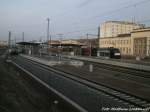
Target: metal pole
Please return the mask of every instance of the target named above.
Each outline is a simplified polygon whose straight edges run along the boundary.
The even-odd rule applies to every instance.
[[[90,34],[87,34],[87,44],[89,45],[87,45],[89,49],[89,56],[91,56],[91,42],[88,36]]]
[[[92,53],[92,45],[91,41],[93,40],[89,40],[90,42],[90,57]]]
[[[97,34],[99,40],[100,36],[100,27],[98,27],[98,36]]]
[[[24,43],[24,32],[22,32],[22,40]]]
[[[15,48],[16,46],[16,36],[15,38]]]
[[[61,59],[61,54],[62,46],[61,41],[62,43],[62,38],[63,34],[58,34],[60,38],[59,40],[60,44],[59,47],[60,45],[59,52],[59,62]]]
[[[88,34],[86,34],[87,36],[87,41],[88,39]]]
[[[9,30],[9,34],[8,43],[8,47],[10,50],[11,46],[11,32]]]
[[[50,19],[48,17],[47,19],[48,22],[47,27],[47,52],[49,55],[48,51],[49,45],[49,23]]]
[[[10,56],[11,50],[11,32],[9,30],[8,42],[8,58]]]
[[[98,49],[100,46],[100,27],[98,27]]]

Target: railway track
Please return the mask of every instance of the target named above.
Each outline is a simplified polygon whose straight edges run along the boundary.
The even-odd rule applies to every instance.
[[[124,73],[139,77],[144,78],[150,78],[150,73],[146,71],[142,71],[138,70],[140,71],[136,70],[127,68],[115,66],[113,66],[105,64],[101,64],[93,63],[92,61],[92,63],[95,67],[104,69],[108,70],[115,71],[122,73]]]
[[[97,83],[82,77],[77,76],[73,76],[75,75],[69,73],[62,70],[58,70],[55,68],[44,65],[29,59],[25,59],[24,57],[24,60],[37,66],[41,66],[40,67],[56,73],[64,77],[77,82],[83,85],[89,86],[88,87],[101,92],[107,96],[113,99],[118,102],[122,102],[121,103],[129,105],[131,107],[148,108],[150,107],[150,101],[147,100],[136,96],[125,92],[124,91],[116,90],[115,88],[109,87],[105,85]]]
[[[145,78],[150,79],[150,75],[149,71],[138,70],[136,69],[129,68],[118,66],[106,64],[102,63],[102,64],[98,62],[88,61],[89,60],[84,61],[86,60],[78,59],[70,58],[68,59],[78,60],[82,61],[88,64],[92,64],[95,66],[93,67],[100,68],[108,70],[115,71],[122,73],[130,74],[130,75],[139,77],[143,78],[147,79]],[[62,57],[67,59],[69,58],[67,57]],[[110,60],[113,61],[115,62],[115,60]],[[95,58],[93,59],[97,59],[99,58]]]
[[[123,67],[118,66],[120,67],[117,66],[105,64],[102,64],[94,62],[88,61],[84,61],[85,63],[89,64],[93,64],[94,67],[99,68],[106,69],[107,70],[116,71],[121,73],[125,73],[130,75],[140,77],[138,78],[142,77],[140,78],[150,79],[150,75],[149,71],[145,71],[132,69]],[[44,58],[49,59],[48,57],[44,57]],[[69,59],[65,57],[64,57],[62,58]],[[76,60],[78,59],[73,59]],[[84,60],[80,60],[82,61]]]

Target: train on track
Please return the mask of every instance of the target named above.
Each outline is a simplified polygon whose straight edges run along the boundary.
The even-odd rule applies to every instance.
[[[121,58],[121,54],[119,49],[117,48],[110,47],[108,48],[90,48],[92,49],[89,48],[85,49],[81,48],[81,53],[82,51],[81,55],[86,56],[91,56],[104,58],[109,59],[109,58],[120,59]],[[10,50],[9,48],[9,53],[12,55],[18,55],[20,53],[26,53],[22,50],[24,49],[15,48],[11,48]],[[52,54],[59,54],[60,52],[60,50],[57,49],[52,49],[54,50],[50,53]],[[45,49],[45,53],[43,51],[42,54],[48,54],[47,53],[47,52]],[[61,51],[61,54],[63,52],[65,51]],[[57,52],[56,53],[57,50],[59,51]],[[58,55],[54,55],[56,56]],[[55,53],[54,51],[55,50]]]
[[[121,57],[121,53],[119,49],[117,48],[110,47],[106,48],[95,48],[91,49],[91,56],[104,58],[109,59],[109,58],[120,59]]]
[[[121,54],[119,49],[117,48],[109,47],[111,48],[98,48],[97,51],[97,56],[100,57],[110,58],[119,59],[121,58]]]
[[[10,48],[12,49],[8,49],[8,53],[11,55],[19,55],[17,54],[22,53],[22,50],[17,48]]]

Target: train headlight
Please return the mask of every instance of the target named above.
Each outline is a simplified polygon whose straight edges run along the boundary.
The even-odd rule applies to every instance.
[[[114,55],[118,56],[122,55],[120,53],[115,53]]]

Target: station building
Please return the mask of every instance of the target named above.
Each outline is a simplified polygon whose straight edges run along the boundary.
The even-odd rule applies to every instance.
[[[99,47],[112,47],[119,48],[121,52],[122,55],[127,56],[132,56],[136,57],[138,56],[142,58],[149,57],[150,57],[150,27],[146,27],[148,28],[143,28],[133,29],[130,33],[122,34],[118,34],[117,36],[109,37],[105,37],[101,38],[100,36],[99,43]]]
[[[20,48],[18,49],[22,51],[22,53],[31,55],[35,55],[39,54],[40,48],[41,50],[41,45],[42,43],[28,42],[20,42],[16,43],[18,48]]]
[[[104,23],[100,25],[100,36],[101,38],[108,37],[114,37],[119,35],[120,34],[127,34],[131,33],[134,29],[143,28],[146,26],[142,24],[132,23],[134,22],[120,21],[108,21],[104,22]]]
[[[70,55],[81,55],[81,46],[82,46],[84,45],[79,42],[75,40],[69,39],[67,40],[53,40],[49,41],[49,45],[52,47],[49,48],[49,52],[53,53],[54,54]]]
[[[142,57],[146,57],[146,56],[150,57],[150,26],[149,28],[139,29],[134,30],[131,34],[132,42],[132,49],[133,55]]]

